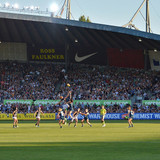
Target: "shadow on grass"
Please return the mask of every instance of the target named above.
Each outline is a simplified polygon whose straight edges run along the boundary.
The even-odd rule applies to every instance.
[[[159,160],[160,158],[160,153],[159,151],[160,143],[137,142],[126,142],[128,143],[122,142],[108,142],[71,142],[73,143],[68,142],[62,143],[64,142],[58,143],[40,143],[36,142],[38,143],[0,143],[1,147],[0,148],[0,158],[3,160],[100,160],[135,160],[143,160],[141,159],[148,160]],[[5,146],[1,146],[5,144],[7,145]]]

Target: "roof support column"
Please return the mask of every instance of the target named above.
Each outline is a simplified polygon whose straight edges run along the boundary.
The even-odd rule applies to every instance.
[[[146,70],[146,72],[149,68],[149,54],[148,50],[144,50],[144,70]]]

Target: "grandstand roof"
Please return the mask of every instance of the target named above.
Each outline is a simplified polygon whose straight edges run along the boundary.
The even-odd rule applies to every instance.
[[[57,18],[48,17],[33,15],[29,15],[10,13],[2,13],[1,11],[0,16],[0,41],[5,42],[24,42],[28,44],[41,45],[53,45],[62,46],[66,42],[74,47],[75,43],[75,40],[78,40],[78,45],[83,46],[92,46],[110,48],[125,48],[140,49],[153,50],[155,49],[160,50],[160,35],[134,30],[129,29],[121,27],[91,23],[82,22],[76,21]],[[140,43],[139,39],[143,40]],[[65,30],[68,29],[68,31]]]

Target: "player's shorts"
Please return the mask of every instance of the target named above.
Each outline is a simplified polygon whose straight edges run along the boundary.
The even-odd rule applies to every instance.
[[[13,117],[13,120],[17,120],[17,117]]]
[[[68,106],[68,104],[65,104],[62,106],[63,110],[67,110]]]
[[[35,118],[40,119],[40,117],[38,116]]]
[[[129,116],[128,119],[133,119],[135,117],[133,116]]]
[[[105,118],[105,115],[100,115],[100,118],[103,119]]]
[[[73,111],[73,107],[69,107],[68,110],[69,111]]]
[[[90,119],[88,117],[84,117],[85,122],[87,119]]]
[[[64,116],[62,116],[58,119],[61,120],[65,120]]]
[[[78,116],[76,116],[72,118],[71,122],[72,122],[77,119],[78,121]]]

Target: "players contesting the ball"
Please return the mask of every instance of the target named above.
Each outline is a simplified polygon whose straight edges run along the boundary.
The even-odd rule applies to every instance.
[[[36,117],[37,121],[35,125],[37,127],[39,127],[40,119],[41,112],[44,116],[44,114],[41,109],[41,108],[40,106],[36,112],[35,111],[34,117]]]
[[[13,124],[13,128],[17,128],[18,126],[18,121],[17,117],[18,109],[17,106],[13,113],[13,122],[14,120]]]
[[[55,105],[55,106],[58,105],[62,108],[63,108],[64,114],[65,112],[64,118],[65,116],[65,123],[67,120],[67,110],[69,106],[66,101],[66,99],[70,96],[71,92],[70,90],[65,98],[62,96],[60,96],[60,101],[56,104]],[[68,101],[69,101],[69,100],[68,99]]]
[[[81,122],[83,128],[84,121],[86,121],[89,126],[92,127],[92,126],[89,121],[89,114],[88,109],[85,109],[85,113],[82,113],[80,112],[81,115],[84,115],[84,117]]]

